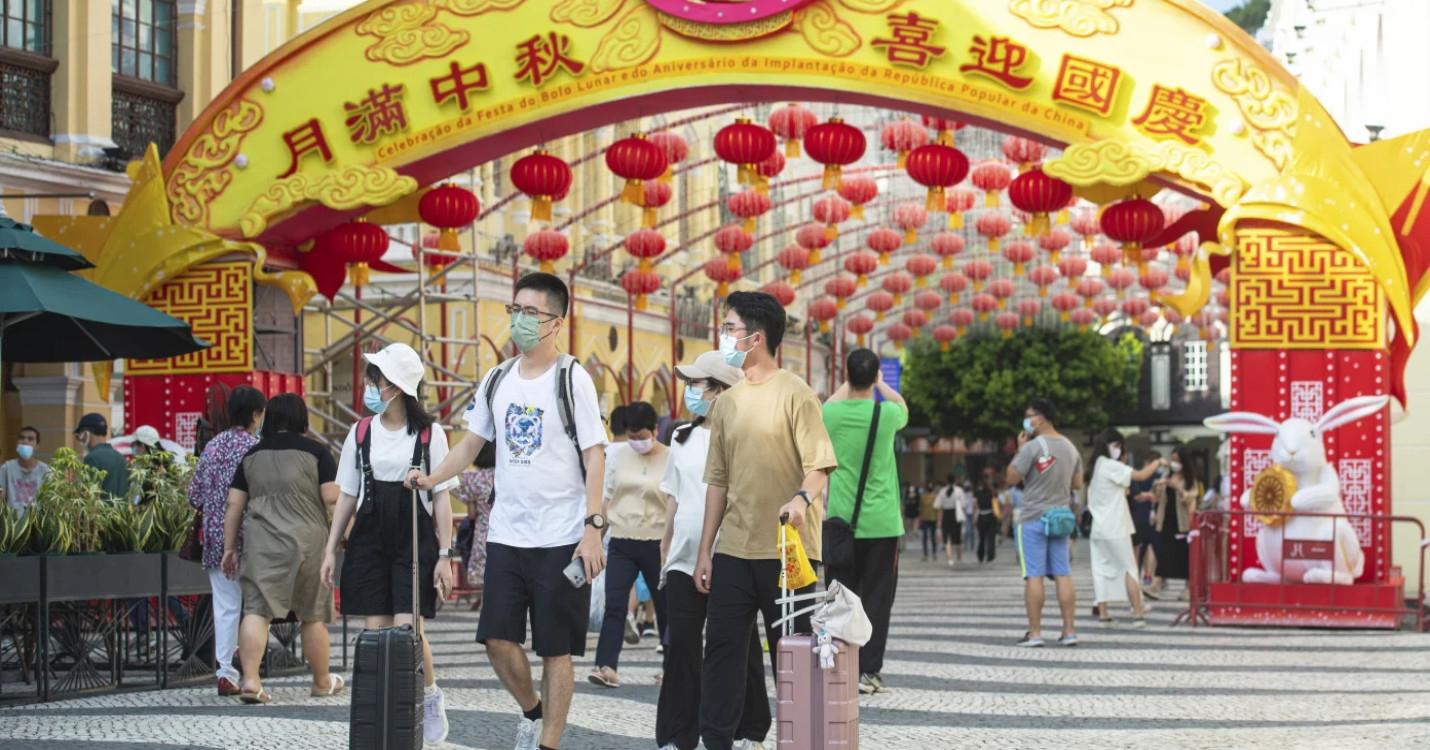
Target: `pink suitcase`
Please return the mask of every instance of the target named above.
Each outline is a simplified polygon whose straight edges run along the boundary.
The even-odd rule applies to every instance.
[[[859,733],[858,646],[840,642],[833,669],[821,669],[814,635],[792,635],[793,620],[784,623],[784,634],[777,644],[776,698],[777,750],[824,750],[830,748],[857,750]],[[784,604],[786,616],[793,610],[794,604]],[[785,542],[781,532],[781,550]]]

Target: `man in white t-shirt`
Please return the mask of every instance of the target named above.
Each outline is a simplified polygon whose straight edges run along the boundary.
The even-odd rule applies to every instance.
[[[45,463],[33,457],[39,442],[39,433],[36,428],[27,426],[20,429],[16,448],[19,458],[0,464],[0,488],[9,507],[23,513],[28,511],[35,499],[49,469]]]
[[[584,656],[591,586],[574,587],[562,572],[574,558],[583,560],[587,582],[603,570],[602,536],[606,521],[601,512],[605,436],[593,380],[579,364],[572,364],[569,383],[576,440],[568,436],[558,400],[559,340],[570,300],[566,285],[552,274],[531,273],[516,282],[514,304],[508,306],[513,341],[523,353],[499,382],[489,407],[486,396],[488,382],[499,369],[488,372],[464,417],[470,431],[428,477],[414,471],[411,478],[422,490],[442,483],[470,465],[486,441],[496,441],[495,496],[488,537],[482,611],[476,639],[485,645],[494,669],[524,713],[518,727],[517,750],[559,749],[574,686],[573,656]],[[528,611],[532,612],[533,649],[543,660],[542,693],[537,693],[524,649]]]

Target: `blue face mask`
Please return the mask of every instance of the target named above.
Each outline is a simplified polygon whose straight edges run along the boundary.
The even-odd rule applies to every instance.
[[[17,445],[16,450],[19,457],[23,460],[28,460],[34,455],[34,446],[25,444],[23,445]]]
[[[738,342],[750,338],[756,334],[751,334],[741,339],[737,339],[727,334],[720,334],[719,348],[723,359],[727,364],[733,367],[742,367],[749,352],[745,351],[741,351],[736,348]]]
[[[1029,434],[1033,434],[1034,430],[1031,418],[1025,417],[1023,420],[1022,424],[1024,431]]]
[[[707,416],[710,406],[712,402],[703,400],[702,396],[704,392],[690,385],[687,385],[684,392],[684,400],[686,408],[693,414],[700,417]]]
[[[375,414],[380,415],[386,410],[391,400],[384,401],[381,396],[381,390],[374,385],[369,385],[365,387],[364,396],[364,406]]]

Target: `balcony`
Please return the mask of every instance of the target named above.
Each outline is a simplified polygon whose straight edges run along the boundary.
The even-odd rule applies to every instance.
[[[58,60],[15,49],[0,48],[0,135],[15,137],[47,143],[51,134],[51,75],[58,66]]]

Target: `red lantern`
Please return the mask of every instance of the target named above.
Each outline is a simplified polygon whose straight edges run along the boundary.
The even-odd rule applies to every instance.
[[[961,229],[964,225],[966,212],[972,209],[976,200],[976,195],[972,188],[960,186],[947,191],[945,208],[948,213],[949,229]]]
[[[1181,314],[1174,310],[1169,308],[1163,308],[1162,313],[1164,318],[1169,324],[1175,328],[1180,326],[1184,323],[1185,319]]]
[[[928,212],[925,207],[913,202],[901,204],[894,209],[893,216],[893,223],[904,231],[904,244],[914,244],[917,240],[917,230],[926,224],[928,220]]]
[[[1098,313],[1091,309],[1084,307],[1072,311],[1069,315],[1069,320],[1078,326],[1079,332],[1086,332],[1089,326],[1097,322],[1098,318]]]
[[[706,262],[703,267],[704,272],[709,279],[717,283],[716,296],[722,298],[729,295],[729,285],[743,277],[740,268],[733,268],[724,260],[716,258]]]
[[[885,228],[879,228],[870,232],[866,238],[866,246],[878,254],[878,260],[881,265],[889,265],[889,254],[901,247],[903,239],[899,233],[893,230]]]
[[[987,322],[989,313],[998,308],[1000,301],[989,293],[975,294],[970,303],[971,308],[978,313],[980,321]]]
[[[523,244],[523,250],[530,257],[539,262],[541,272],[550,273],[554,272],[554,262],[565,256],[569,251],[569,239],[561,232],[551,229],[543,229],[529,234]]]
[[[1068,256],[1060,260],[1057,265],[1060,272],[1067,280],[1069,289],[1075,288],[1076,285],[1087,271],[1088,263],[1085,259],[1075,256]]]
[[[1191,258],[1194,257],[1199,248],[1196,234],[1188,233],[1179,238],[1169,246],[1177,258],[1176,266],[1177,270],[1189,270]]]
[[[657,225],[658,209],[669,203],[673,196],[673,189],[670,183],[658,180],[645,182],[643,186],[643,199],[642,226],[646,228],[653,228]]]
[[[1036,256],[1036,252],[1031,243],[1021,240],[1016,240],[1003,246],[1001,253],[1006,260],[1013,264],[1014,275],[1020,276],[1024,274],[1025,264],[1032,261]],[[980,224],[983,218],[980,217]]]
[[[551,203],[569,192],[573,178],[571,166],[543,148],[518,160],[511,166],[510,175],[512,184],[531,199],[531,216],[533,220],[548,222],[552,220]]]
[[[864,347],[866,343],[866,335],[873,331],[874,325],[874,321],[863,315],[852,315],[847,318],[844,325],[847,331],[853,333],[857,336],[857,346]]]
[[[714,151],[721,160],[738,166],[738,182],[743,185],[756,183],[756,165],[768,159],[776,148],[775,135],[769,130],[753,123],[747,118],[737,118],[735,123],[721,128],[714,137]]]
[[[445,251],[460,252],[460,241],[457,233],[460,228],[470,225],[480,214],[480,204],[478,198],[469,190],[449,184],[444,184],[426,192],[419,200],[418,211],[422,220],[440,230],[439,248]]]
[[[939,282],[940,288],[949,295],[949,304],[958,304],[959,300],[959,295],[969,286],[969,280],[964,274],[957,272],[950,272],[943,275]]]
[[[927,188],[926,209],[930,211],[946,210],[946,190],[961,182],[967,177],[969,169],[968,159],[960,150],[947,146],[934,144],[919,147],[909,154],[906,165],[907,172],[913,180]]]
[[[943,303],[943,299],[941,295],[936,292],[928,290],[917,293],[914,297],[914,306],[919,309],[931,312],[939,308]]]
[[[800,157],[800,140],[805,137],[808,131],[819,123],[815,113],[809,109],[794,103],[772,111],[768,123],[769,129],[785,142],[784,156]]]
[[[1120,298],[1125,291],[1137,282],[1137,277],[1130,270],[1119,268],[1113,270],[1111,274],[1107,277],[1107,285],[1117,291],[1117,294]]]
[[[1014,177],[1003,163],[995,161],[987,161],[972,168],[970,175],[970,182],[976,187],[985,192],[985,206],[990,207],[999,207],[999,193],[1008,188]]]
[[[963,335],[967,327],[973,323],[975,318],[975,313],[971,310],[962,308],[958,308],[950,312],[948,319],[950,323],[956,327],[959,335]]]
[[[872,252],[864,251],[857,251],[846,257],[844,263],[845,270],[856,275],[858,288],[866,287],[868,274],[873,273],[878,267],[878,256]]]
[[[885,336],[894,343],[897,350],[901,350],[905,341],[912,335],[912,331],[909,326],[902,323],[894,323],[887,327],[885,331]]]
[[[332,262],[352,265],[350,281],[359,287],[370,283],[369,263],[379,262],[390,246],[390,237],[382,227],[360,218],[350,222],[342,224],[317,237],[311,250],[304,256],[312,256],[315,262]],[[336,282],[332,288],[334,296],[341,285],[342,280],[338,271],[334,271]]]
[[[1230,265],[1229,267],[1224,268],[1215,275],[1214,280],[1221,285],[1228,285],[1230,281]]]
[[[1096,236],[1101,232],[1100,220],[1094,211],[1080,211],[1072,216],[1069,226],[1075,233],[1083,238],[1085,248],[1091,250]]]
[[[621,278],[621,286],[629,294],[635,296],[635,310],[647,310],[647,296],[659,290],[661,282],[661,277],[653,271],[644,271],[636,270],[625,273]]]
[[[1160,208],[1150,201],[1139,197],[1135,197],[1109,205],[1103,212],[1101,218],[1102,233],[1114,241],[1122,243],[1124,264],[1141,264],[1141,248],[1161,232],[1164,226],[1164,217]]]
[[[1151,267],[1146,270],[1146,272],[1140,275],[1138,281],[1140,286],[1148,291],[1151,301],[1155,303],[1158,301],[1161,289],[1169,283],[1169,276],[1167,272],[1160,268]]]
[[[1051,263],[1059,264],[1062,252],[1071,244],[1071,236],[1064,230],[1060,228],[1055,228],[1050,231],[1039,236],[1038,241],[1039,247],[1049,254]]]
[[[651,259],[656,258],[666,250],[666,240],[659,232],[653,229],[639,229],[627,235],[624,246],[628,254],[638,260],[638,270],[645,274],[652,271]]]
[[[1077,282],[1077,293],[1084,298],[1084,307],[1091,307],[1095,298],[1099,296],[1104,292],[1105,286],[1103,282],[1096,278],[1085,278]]]
[[[1024,326],[1031,327],[1036,317],[1041,313],[1042,305],[1039,300],[1030,298],[1018,300],[1016,307],[1019,315],[1022,317]]]
[[[796,241],[798,245],[809,251],[808,264],[812,266],[821,262],[820,251],[832,242],[826,235],[825,226],[815,223],[803,225],[796,233]]]
[[[921,120],[926,127],[935,129],[937,134],[936,142],[942,145],[954,146],[955,142],[954,133],[967,125],[953,120],[926,116],[922,116]]]
[[[866,300],[866,308],[875,312],[877,321],[882,322],[885,318],[885,314],[888,310],[892,309],[895,303],[893,294],[886,291],[876,291],[868,296]]]
[[[961,235],[950,232],[943,232],[933,237],[930,242],[930,248],[934,253],[942,258],[942,267],[946,269],[953,267],[953,258],[965,250],[965,241]]]
[[[714,239],[714,245],[718,252],[727,255],[727,263],[731,269],[739,270],[741,266],[740,254],[749,250],[754,245],[754,237],[737,224],[730,224],[722,227],[715,232]]]
[[[812,206],[812,216],[826,226],[826,237],[831,240],[838,238],[838,224],[849,219],[851,212],[851,203],[837,195],[828,195],[815,201]]]
[[[975,226],[976,231],[986,239],[988,249],[993,252],[998,252],[1000,239],[1011,230],[1011,222],[1006,215],[998,213],[984,213],[976,219]]]
[[[993,272],[993,268],[991,264],[983,260],[975,259],[965,263],[962,268],[962,273],[972,281],[973,285],[973,291],[977,292],[982,290],[983,282],[990,278]]]
[[[416,245],[412,245],[411,254],[414,261],[420,261],[429,268],[439,269],[458,260],[458,256],[433,252],[423,252],[423,250],[432,251],[438,250],[440,246],[440,232],[427,232],[422,235],[421,248]]]
[[[893,272],[884,277],[881,283],[883,290],[893,295],[893,303],[895,306],[902,304],[902,295],[913,289],[913,281],[908,274],[901,272]]]
[[[806,150],[811,159],[824,165],[823,189],[837,189],[841,181],[842,167],[856,162],[864,155],[867,140],[859,129],[845,123],[839,118],[831,118],[828,122],[817,125],[809,129],[804,140]]]
[[[864,205],[875,199],[878,194],[878,183],[875,179],[860,175],[851,175],[844,178],[838,189],[839,195],[851,204],[851,218],[863,220],[865,218],[863,209]]]
[[[835,301],[826,297],[822,297],[814,300],[809,304],[808,313],[810,319],[818,322],[821,333],[827,333],[829,329],[829,321],[837,316],[839,307]]]
[[[1059,311],[1061,321],[1068,322],[1071,312],[1080,308],[1082,303],[1078,296],[1069,292],[1063,292],[1053,296],[1051,303],[1052,307]]]
[[[1016,286],[1012,280],[1005,278],[999,278],[993,280],[988,286],[989,293],[998,300],[998,309],[1006,309],[1007,305],[1007,300],[1013,296],[1016,291]]]
[[[756,176],[757,180],[755,189],[763,194],[768,195],[769,189],[769,181],[780,174],[786,166],[786,157],[778,150],[774,150],[768,159],[756,165]]]
[[[750,189],[731,195],[727,201],[727,208],[731,214],[743,220],[743,230],[748,234],[753,234],[756,230],[756,218],[769,212],[772,206],[772,202],[769,196],[756,190]]]
[[[776,298],[783,307],[788,307],[795,299],[796,293],[793,287],[788,283],[781,280],[777,280],[766,285],[762,291]]]
[[[1100,275],[1105,278],[1109,277],[1114,267],[1122,258],[1122,253],[1117,247],[1109,243],[1100,243],[1092,248],[1090,254],[1091,260],[1100,264]]]
[[[1002,312],[995,316],[994,322],[999,328],[1003,330],[1003,338],[1008,339],[1012,338],[1013,332],[1019,325],[1020,322],[1018,314],[1011,312]]]
[[[926,287],[926,277],[933,273],[938,267],[938,262],[933,256],[926,254],[918,254],[908,258],[905,264],[905,269],[915,277],[915,287],[921,289]]]
[[[1046,156],[1048,150],[1047,146],[1029,139],[1017,136],[1006,136],[1002,144],[1002,150],[1006,158],[1015,163],[1019,164],[1021,171],[1026,171],[1031,164],[1041,162]]]
[[[1156,308],[1151,308],[1139,315],[1139,320],[1142,326],[1149,329],[1157,324],[1161,319],[1160,313]]]
[[[661,131],[650,134],[649,140],[659,148],[665,156],[667,161],[667,168],[658,180],[668,184],[673,178],[673,167],[687,158],[690,150],[687,141],[679,134],[672,131]]]
[[[790,284],[800,285],[802,271],[809,266],[810,251],[797,245],[791,245],[783,249],[777,256],[777,263],[789,273]]]
[[[1121,310],[1127,317],[1135,319],[1147,311],[1150,305],[1146,299],[1138,298],[1130,298],[1123,301],[1121,305]]]
[[[917,337],[921,328],[928,323],[928,317],[926,313],[919,309],[911,309],[904,312],[902,316],[902,323],[910,328],[913,336]]]
[[[880,140],[885,149],[897,152],[897,167],[901,169],[905,168],[910,152],[928,143],[928,129],[911,119],[905,118],[885,126],[881,131]]]
[[[1014,206],[1032,215],[1032,221],[1025,223],[1025,233],[1031,236],[1045,234],[1051,226],[1050,215],[1062,209],[1073,196],[1072,185],[1048,175],[1040,168],[1029,168],[1012,181],[1008,189],[1010,200]]]
[[[846,300],[856,292],[857,284],[855,280],[845,276],[836,276],[825,282],[825,292],[836,299],[838,309],[843,310],[846,305]]]
[[[639,133],[615,142],[606,150],[605,161],[611,172],[626,180],[621,199],[629,204],[644,208],[643,181],[659,179],[665,172],[669,163],[662,149]]]
[[[1038,287],[1038,297],[1044,297],[1048,295],[1048,287],[1057,282],[1059,278],[1059,274],[1056,268],[1049,265],[1040,265],[1028,270],[1028,276],[1029,280]]]

